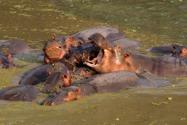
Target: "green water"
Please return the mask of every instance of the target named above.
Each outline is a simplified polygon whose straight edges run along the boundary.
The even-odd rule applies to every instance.
[[[0,0],[0,39],[8,39],[17,38],[25,40],[31,47],[41,49],[45,40],[49,39],[51,33],[62,34],[70,34],[91,27],[102,25],[108,25],[118,28],[125,33],[127,37],[141,42],[141,51],[144,52],[148,48],[156,45],[174,43],[187,44],[187,0],[39,0],[35,1],[21,0]],[[15,102],[0,102],[0,125],[39,125],[43,124],[48,125],[50,124],[59,125],[124,125],[128,124],[133,125],[187,125],[187,78],[170,78],[173,84],[171,86],[154,89],[136,89],[124,90],[118,93],[114,93],[98,94],[80,99],[80,100],[52,107],[40,106],[35,103]],[[20,62],[24,67],[10,69],[8,70],[0,69],[0,85],[1,87],[9,85],[14,77],[32,67],[29,65],[35,65],[28,62]]]

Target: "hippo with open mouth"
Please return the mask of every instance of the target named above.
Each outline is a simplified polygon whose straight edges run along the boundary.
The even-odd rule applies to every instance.
[[[114,28],[108,27],[102,26],[104,27],[89,28],[91,29],[84,30],[72,35],[68,36],[52,36],[52,40],[49,40],[44,47],[44,52],[45,56],[44,61],[45,63],[49,63],[55,61],[57,61],[63,59],[64,56],[69,54],[72,58],[71,54],[77,53],[77,48],[80,51],[85,52],[83,51],[93,50],[97,51],[98,50],[93,43],[92,45],[90,41],[88,38],[92,35],[96,33],[99,33],[107,39],[110,43],[110,44],[122,46],[120,47],[125,48],[135,48],[139,46],[139,43],[136,41],[131,40],[127,38],[125,38],[124,34],[118,30]],[[91,51],[89,54],[96,53],[92,51]],[[69,52],[70,50],[70,54]]]
[[[180,64],[175,64],[168,61],[164,60],[161,58],[146,57],[146,56],[124,52],[123,49],[118,48],[120,47],[110,47],[110,46],[105,38],[100,34],[95,34],[91,36],[90,36],[89,40],[90,39],[100,46],[102,49],[98,55],[97,57],[92,60],[89,60],[85,62],[86,65],[93,68],[95,70],[99,72],[104,73],[118,71],[123,71],[121,70],[128,71],[137,72],[142,71],[147,71],[157,75],[164,76],[172,75],[187,76],[187,66],[184,64],[178,63]]]

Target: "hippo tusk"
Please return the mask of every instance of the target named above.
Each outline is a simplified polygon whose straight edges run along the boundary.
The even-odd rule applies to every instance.
[[[84,64],[88,66],[94,68],[92,67],[97,67],[98,65],[99,64],[94,64],[90,62],[84,62]]]

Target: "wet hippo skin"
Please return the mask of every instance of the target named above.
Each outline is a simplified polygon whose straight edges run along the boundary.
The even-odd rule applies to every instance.
[[[68,92],[73,92],[74,94],[70,101],[76,100],[84,96],[87,96],[96,93],[113,92],[117,92],[123,89],[134,88],[154,88],[166,86],[170,84],[168,81],[161,79],[152,75],[148,73],[143,74],[139,74],[137,75],[136,73],[123,71],[118,71],[120,72],[115,72],[97,75],[94,76],[84,80],[76,81],[71,85],[74,85],[67,88],[61,90],[61,92],[57,93],[54,94],[43,101],[43,105],[55,105],[60,104],[66,102],[66,100],[64,99],[68,98]],[[76,89],[80,90],[77,94]]]
[[[42,82],[46,81],[46,80],[49,75],[49,70],[50,72],[51,65],[47,64],[45,65],[41,65],[34,68],[24,73],[20,78],[19,84],[22,85],[35,85]]]
[[[14,40],[0,40],[0,49],[1,53],[3,51],[8,51],[13,55],[27,53],[31,50],[30,49],[28,45],[27,45],[25,41],[16,39],[12,39]]]
[[[17,86],[4,88],[0,90],[0,98],[1,100],[16,101],[33,101],[36,97],[39,91],[33,86],[27,85],[23,85],[25,86]]]
[[[93,34],[89,39],[93,41],[102,49],[98,55],[97,57],[92,60],[89,60],[85,62],[85,64],[97,71],[101,73],[105,73],[117,71],[127,71],[138,72],[142,70],[143,71],[147,71],[157,75],[164,76],[174,75],[179,76],[187,76],[187,66],[180,63],[175,63],[162,59],[164,58],[159,58],[149,57],[142,55],[138,54],[134,54],[127,52],[126,53],[123,49],[119,49],[115,47],[111,46],[111,44],[108,44],[108,40],[107,40],[100,34]]]
[[[187,46],[174,44],[173,45],[169,45],[161,46],[151,47],[153,48],[149,49],[150,52],[164,54],[169,54],[176,57],[181,57],[179,56],[187,57],[187,51],[186,53]]]
[[[63,57],[56,58],[56,56],[54,55],[65,55],[62,53],[66,53],[68,47],[69,50],[69,47],[68,40],[74,39],[71,44],[73,44],[74,45],[70,45],[73,46],[75,45],[77,47],[75,44],[78,44],[74,41],[76,41],[81,44],[85,43],[90,42],[89,37],[96,33],[97,33],[101,34],[104,38],[108,40],[110,44],[114,45],[118,45],[122,47],[123,48],[135,48],[139,46],[139,43],[136,41],[131,40],[127,38],[125,38],[124,34],[117,29],[116,28],[108,27],[102,26],[104,27],[97,27],[84,30],[72,35],[68,36],[58,36],[52,37],[52,39],[48,41],[44,47],[44,52],[46,57],[50,60],[54,60],[52,59],[54,56],[56,61],[61,59]],[[53,45],[51,44],[56,44],[56,48],[53,49],[56,51],[56,54],[53,55],[49,54],[46,53],[50,52],[46,50],[49,48],[52,48]],[[62,44],[65,44],[66,48],[63,48]],[[57,53],[58,48],[57,47],[61,48],[61,52],[60,49]],[[49,61],[44,61],[47,62]],[[51,51],[50,53],[52,53]],[[54,54],[54,51],[53,52]],[[62,54],[59,54],[60,53]]]
[[[44,82],[47,80],[50,75],[56,72],[58,72],[64,75],[65,73],[68,77],[69,76],[69,72],[67,67],[62,63],[58,62],[59,63],[55,63],[51,65],[51,64],[40,65],[24,73],[20,78],[19,84],[22,85],[35,85],[39,83]]]
[[[95,64],[86,63],[87,65],[91,67],[97,71],[102,73],[105,72],[110,72],[123,70],[128,71],[136,72],[143,71],[147,71],[160,76],[187,76],[187,66],[183,64],[179,63],[174,63],[170,61],[165,60],[161,58],[147,57],[143,55],[131,54],[125,55],[121,63],[119,64],[118,65],[115,61],[116,59],[112,53],[111,54],[107,54],[107,56],[101,59],[101,61],[94,65]],[[110,52],[110,51],[105,50],[107,51],[104,51],[104,54]]]

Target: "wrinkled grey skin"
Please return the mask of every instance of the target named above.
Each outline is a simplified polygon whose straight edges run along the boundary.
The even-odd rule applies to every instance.
[[[4,88],[0,90],[0,98],[1,100],[16,101],[34,101],[32,100],[36,99],[37,96],[39,91],[33,86],[27,85],[23,85],[25,86],[16,86]]]

